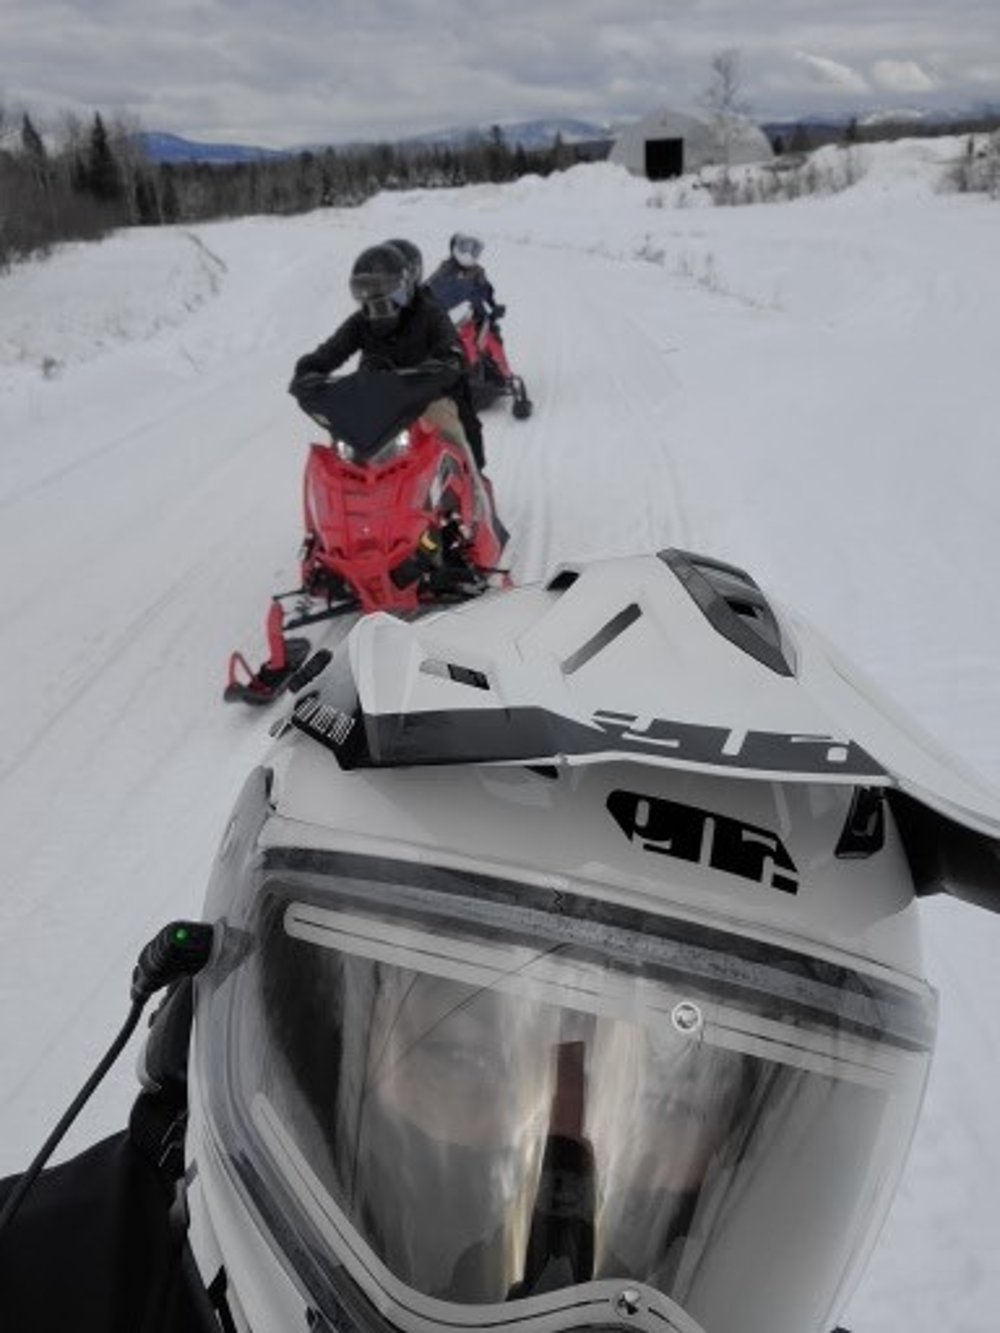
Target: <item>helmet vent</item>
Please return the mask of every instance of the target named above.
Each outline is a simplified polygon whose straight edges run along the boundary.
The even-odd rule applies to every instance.
[[[851,805],[835,851],[837,859],[856,859],[868,857],[882,850],[885,839],[884,794],[880,788],[856,787]]]
[[[746,571],[726,563],[673,548],[658,553],[659,558],[671,569],[714,629],[737,647],[777,674],[790,677],[795,674],[786,642],[774,613],[756,582]]]
[[[559,570],[546,585],[546,591],[553,592],[563,592],[569,589],[577,580],[580,576],[580,571],[575,568],[568,567]]]
[[[572,675],[602,651],[641,617],[642,611],[637,603],[631,603],[610,620],[578,649],[562,662],[561,669],[564,675]]]
[[[425,659],[419,667],[422,673],[436,676],[477,689],[489,691],[491,687],[487,675],[479,670],[435,659]]]

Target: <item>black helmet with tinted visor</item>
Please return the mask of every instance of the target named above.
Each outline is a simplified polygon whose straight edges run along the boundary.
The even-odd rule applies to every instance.
[[[379,857],[273,847],[228,870],[228,948],[200,988],[198,1068],[214,1136],[260,1222],[317,1307],[339,1326],[370,1330],[638,1328],[677,1333],[794,1333],[825,1328],[845,1274],[881,1219],[910,1141],[928,1065],[935,1009],[928,987],[859,971],[784,946],[599,900],[581,883],[568,891]]]

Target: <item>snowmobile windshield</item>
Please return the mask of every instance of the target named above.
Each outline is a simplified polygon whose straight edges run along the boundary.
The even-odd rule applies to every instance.
[[[829,1328],[853,1265],[879,1224],[908,1145],[923,1088],[934,1026],[934,995],[915,982],[869,974],[729,933],[597,902],[582,889],[556,891],[425,866],[338,854],[271,850],[257,868],[240,962],[221,973],[199,1014],[201,1069],[217,1140],[264,1222],[318,1305],[344,1310],[364,1329],[562,1329],[622,1325],[687,1333],[799,1333]]]
[[[334,379],[308,375],[292,382],[290,389],[303,411],[330,432],[332,437],[350,446],[357,461],[364,462],[373,457],[385,443],[414,422],[431,403],[454,388],[461,372],[448,365],[390,371],[362,370]]]

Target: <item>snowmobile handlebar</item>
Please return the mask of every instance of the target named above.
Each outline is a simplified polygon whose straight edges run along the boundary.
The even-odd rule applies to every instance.
[[[447,361],[431,359],[414,366],[370,365],[344,375],[339,375],[315,371],[305,371],[293,377],[287,391],[298,400],[301,396],[329,386],[351,382],[369,375],[390,375],[407,380],[414,380],[423,377],[440,377],[452,375],[456,383],[463,372],[463,366]]]

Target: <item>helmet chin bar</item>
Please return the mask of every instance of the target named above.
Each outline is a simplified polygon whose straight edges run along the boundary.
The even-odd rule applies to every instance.
[[[407,304],[407,292],[402,288],[390,294],[367,296],[362,300],[362,309],[367,319],[374,323],[381,322],[394,322]]]
[[[801,1324],[813,1328],[807,1308],[831,1300],[837,1273],[868,1222],[860,1174],[892,1178],[919,1091],[931,1016],[918,994],[826,966],[815,974],[808,957],[747,942],[734,932],[692,931],[608,904],[601,914],[565,885],[556,918],[544,890],[365,856],[275,849],[245,888],[246,901],[267,903],[244,967],[226,975],[224,995],[200,1014],[198,1061],[211,1131],[223,1169],[215,1196],[221,1214],[248,1206],[327,1317],[346,1301],[364,1302],[356,1327],[420,1333],[445,1326],[470,1332],[507,1323],[531,1330],[614,1325],[617,1303],[636,1306],[635,1327],[727,1329],[746,1306],[762,1326],[761,1302],[777,1301],[788,1274],[752,1294],[745,1286],[758,1265],[758,1209],[776,1211],[766,1244],[785,1250],[828,1191],[847,1200],[826,1209],[833,1258],[822,1245],[809,1274],[793,1277]],[[320,1045],[342,1053],[329,1079],[292,1034],[315,1030],[310,998],[356,995]],[[462,1184],[484,1146],[509,1144],[490,1179],[507,1179],[497,1211]],[[505,1257],[469,1289],[467,1260],[493,1232],[493,1218],[503,1225]],[[437,1040],[382,1092],[365,1082],[374,1055],[396,1070],[422,1031]],[[441,1227],[417,1226],[417,1248],[401,1265],[395,1218],[422,1219],[439,1207]],[[228,1269],[241,1299],[256,1300],[257,1267],[238,1253],[239,1239]],[[860,1142],[833,1190],[825,1164],[854,1125]],[[662,1158],[650,1136],[670,1108],[671,1133],[687,1145]],[[229,1080],[216,1076],[223,1047],[248,1053]],[[459,1090],[481,1060],[489,1093],[469,1098]],[[795,1161],[798,1125],[813,1134],[810,1165]],[[704,1201],[699,1214],[656,1201],[661,1194]],[[717,1262],[712,1217],[728,1218]],[[352,1185],[328,1159],[340,1143]],[[507,1041],[518,1058],[508,1070],[495,1062]],[[431,1140],[453,1144],[457,1151],[439,1160]],[[833,841],[840,821],[834,809],[824,838]],[[304,1127],[325,1124],[325,1147]],[[397,1160],[409,1163],[405,1173],[377,1167]],[[739,996],[756,992],[762,998],[753,1010]],[[439,1062],[448,1049],[461,1057],[454,1065]],[[695,1097],[708,1115],[690,1119]],[[688,1276],[674,1288],[677,1260]],[[499,1114],[489,1106],[506,1086]],[[438,1020],[463,1016],[457,1029]],[[352,1099],[364,1091],[364,1115]]]
[[[326,1231],[335,1234],[343,1261],[333,1288],[328,1273],[314,1272],[315,1291],[325,1291],[325,1316],[289,1273],[287,1263],[266,1239],[268,1227],[255,1208],[254,1196],[220,1146],[206,1108],[193,1106],[190,1139],[197,1168],[189,1192],[191,1246],[204,1285],[219,1288],[226,1257],[243,1275],[238,1294],[230,1282],[228,1304],[246,1320],[250,1333],[282,1333],[289,1328],[332,1329],[329,1311],[336,1308],[346,1327],[365,1333],[439,1333],[444,1326],[456,1333],[477,1333],[508,1328],[519,1333],[571,1333],[575,1330],[620,1330],[623,1326],[644,1333],[710,1333],[676,1304],[645,1284],[621,1280],[599,1280],[554,1290],[512,1303],[460,1307],[425,1297],[397,1282],[369,1248],[345,1237],[351,1228],[324,1192],[274,1109],[262,1099],[254,1108],[254,1117],[276,1159],[297,1175],[311,1211]],[[257,1222],[251,1229],[233,1201],[242,1198]],[[366,1293],[374,1273],[380,1289],[377,1310]]]

